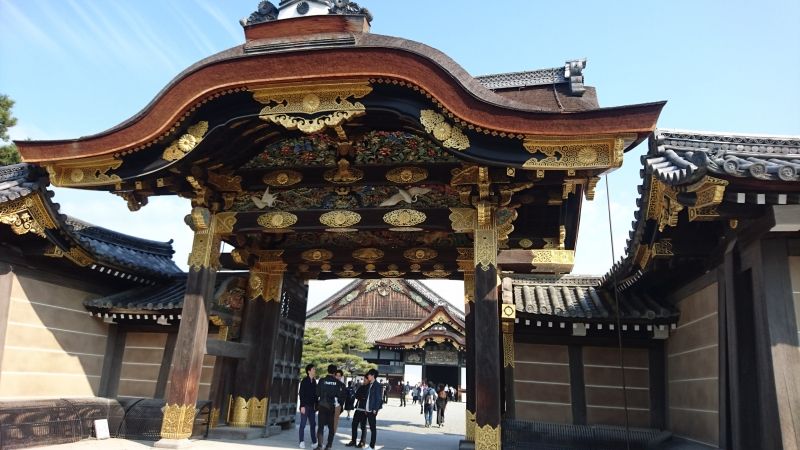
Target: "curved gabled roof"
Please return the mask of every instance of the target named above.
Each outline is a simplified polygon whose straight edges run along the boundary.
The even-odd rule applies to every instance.
[[[47,189],[50,181],[40,167],[23,163],[0,167],[0,213],[5,224],[20,211],[26,211],[38,225],[34,224],[32,231],[49,240],[57,248],[70,259],[85,266],[90,265],[97,270],[113,276],[147,282],[152,278],[166,278],[182,273],[172,260],[172,242],[158,242],[127,235],[90,224],[60,213],[58,204],[51,201],[53,193]],[[80,249],[80,253],[69,254],[70,249]],[[14,229],[18,233],[25,229]]]
[[[664,102],[619,107],[567,112],[519,102],[493,92],[444,54],[428,46],[405,39],[366,33],[310,33],[302,36],[253,40],[200,61],[177,76],[141,111],[126,121],[106,131],[77,139],[52,141],[18,141],[17,145],[24,159],[33,162],[66,160],[80,158],[127,154],[154,143],[180,124],[183,116],[201,104],[226,94],[282,82],[325,80],[347,78],[387,79],[409,83],[426,93],[464,125],[512,135],[593,135],[605,133],[636,133],[642,138],[653,129]],[[337,20],[341,16],[331,16],[323,19]]]

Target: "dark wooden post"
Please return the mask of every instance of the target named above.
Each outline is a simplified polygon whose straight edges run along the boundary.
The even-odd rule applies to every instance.
[[[125,349],[127,332],[117,324],[111,324],[108,330],[107,341],[99,391],[99,397],[116,398],[118,394],[119,382],[121,371],[123,357]]]
[[[273,381],[273,372],[276,346],[280,327],[281,297],[284,273],[287,266],[281,260],[282,251],[263,251],[259,262],[251,273],[251,282],[254,276],[258,278],[257,284],[261,286],[260,299],[264,302],[259,332],[259,345],[255,365],[252,406],[249,411],[249,426],[265,426],[270,402],[269,395]]]
[[[167,336],[158,377],[155,391],[154,398],[164,398],[169,377],[170,368],[174,354],[175,344],[177,340],[177,333],[171,331]]]
[[[185,446],[192,432],[196,410],[196,404],[203,360],[205,355],[208,326],[206,307],[212,296],[218,263],[220,242],[219,232],[226,231],[235,224],[235,216],[229,213],[214,216],[206,208],[194,208],[187,221],[195,233],[192,251],[189,257],[189,273],[180,324],[170,374],[170,382],[167,390],[161,432],[161,440],[156,442],[155,446],[170,448]]]
[[[500,323],[498,303],[497,238],[496,220],[494,207],[482,202],[477,205],[477,215],[474,236],[475,275],[474,330],[476,336],[481,336],[480,341],[476,340],[475,353],[475,383],[476,401],[475,450],[496,450],[501,448],[501,388]]]
[[[502,283],[502,303],[501,307],[502,331],[503,365],[503,377],[504,385],[502,403],[504,415],[511,419],[515,418],[515,409],[516,403],[515,394],[514,369],[515,365],[514,358],[514,328],[516,317],[516,309],[513,297],[513,288],[510,278],[505,278]]]
[[[464,275],[465,328],[466,358],[466,378],[465,382],[467,387],[466,393],[465,426],[465,441],[474,442],[475,438],[475,384],[474,371],[475,357],[474,306],[475,270],[474,253],[472,248],[458,248],[458,262],[459,269]]]
[[[240,343],[248,345],[249,350],[246,357],[237,361],[233,387],[227,419],[228,425],[234,427],[245,428],[250,426],[250,409],[257,409],[259,405],[254,404],[255,397],[254,395],[256,362],[258,358],[260,326],[265,306],[261,298],[263,290],[263,280],[254,267],[250,273],[247,294],[247,300],[244,305],[240,336]]]

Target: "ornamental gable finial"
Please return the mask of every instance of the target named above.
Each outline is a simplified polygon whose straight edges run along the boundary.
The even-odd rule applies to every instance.
[[[277,9],[270,1],[264,0],[259,3],[258,10],[251,14],[249,18],[240,20],[241,26],[247,26],[259,23],[285,19],[309,16],[334,14],[345,15],[364,15],[369,23],[373,17],[367,9],[361,7],[356,3],[349,0],[281,0]]]

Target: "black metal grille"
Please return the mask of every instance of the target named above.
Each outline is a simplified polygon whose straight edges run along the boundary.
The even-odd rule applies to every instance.
[[[120,402],[124,405],[125,415],[116,432],[112,431],[112,434],[118,437],[127,439],[157,441],[160,437],[161,425],[163,417],[162,409],[166,402],[162,399],[121,399]],[[198,411],[196,415],[193,428],[192,437],[207,437],[211,405],[210,401],[197,402]]]
[[[616,450],[626,448],[626,440],[630,438],[630,449],[635,450],[639,449],[644,450],[658,448],[658,445],[670,439],[671,433],[664,431],[648,429],[631,428],[628,435],[624,427],[597,425],[581,425],[561,424],[515,420],[503,420],[502,432],[503,448],[507,450],[571,450],[575,449],[590,450]]]
[[[51,445],[75,442],[95,435],[94,421],[100,419],[108,419],[111,427],[119,423],[123,415],[122,407],[114,400],[96,398],[92,399],[68,400],[64,399],[0,402],[0,449],[14,449],[45,445]]]

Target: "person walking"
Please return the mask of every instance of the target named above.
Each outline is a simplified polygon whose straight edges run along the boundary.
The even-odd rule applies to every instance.
[[[433,382],[428,381],[428,386],[425,390],[423,396],[423,402],[425,423],[425,427],[431,427],[432,421],[432,417],[435,406],[436,398],[436,392],[433,386]]]
[[[418,400],[419,402],[419,394],[420,390],[419,385],[415,385],[415,386],[412,391],[412,405],[417,403]]]
[[[317,446],[315,450],[322,450],[322,446],[324,438],[325,427],[328,427],[328,436],[326,450],[331,450],[335,433],[334,423],[334,414],[336,410],[336,406],[344,403],[344,385],[336,379],[335,374],[338,368],[332,364],[327,367],[327,376],[317,382],[317,389],[319,416],[319,423],[317,437]]]
[[[445,411],[448,401],[448,391],[444,386],[440,385],[436,401],[437,421],[437,425],[440,427],[444,426],[444,419]]]
[[[366,374],[365,374],[361,384],[359,386],[354,395],[356,407],[351,426],[351,441],[344,446],[349,447],[353,447],[364,448],[366,439],[367,413],[367,406],[366,402],[369,388],[368,378]],[[361,430],[361,441],[356,445],[359,427]]]
[[[353,385],[354,383],[353,381],[349,381],[347,385],[346,392],[345,403],[344,408],[347,413],[347,418],[350,419],[351,417],[351,412],[355,407],[355,394],[356,390]]]
[[[315,378],[316,372],[313,364],[309,364],[305,367],[306,377],[300,382],[299,395],[300,411],[301,417],[299,431],[299,448],[304,449],[305,445],[304,438],[306,423],[308,423],[312,444],[315,448],[317,446],[316,433],[316,416],[317,400],[316,387],[317,383]]]

